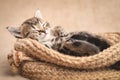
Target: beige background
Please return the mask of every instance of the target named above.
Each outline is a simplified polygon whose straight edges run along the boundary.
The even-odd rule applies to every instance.
[[[85,30],[83,31],[98,32],[113,32],[117,31],[120,32],[120,0],[0,0],[0,80],[27,80],[19,76],[16,76],[12,75],[11,70],[10,72],[9,66],[7,62],[6,56],[10,51],[13,47],[13,42],[14,44],[15,38],[4,28],[7,26],[16,26],[20,25],[23,21],[29,18],[34,16],[34,11],[38,9],[40,9],[43,15],[44,19],[51,23],[51,26],[60,25],[64,27],[67,31],[80,31]]]

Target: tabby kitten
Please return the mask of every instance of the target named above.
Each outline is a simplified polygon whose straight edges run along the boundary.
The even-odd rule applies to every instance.
[[[26,38],[30,38],[36,40],[41,43],[47,47],[63,53],[66,54],[76,56],[86,56],[93,55],[106,48],[109,46],[106,41],[105,41],[101,38],[95,36],[89,33],[85,32],[76,32],[66,33],[62,27],[58,26],[57,26],[53,28],[51,28],[49,23],[43,20],[40,16],[40,11],[36,11],[35,16],[32,18],[28,19],[22,23],[20,27],[7,27],[8,31],[17,38],[21,39]],[[103,47],[104,44],[108,46]]]

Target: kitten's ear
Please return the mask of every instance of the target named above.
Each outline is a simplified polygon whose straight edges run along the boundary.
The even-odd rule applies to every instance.
[[[20,28],[18,27],[6,27],[6,28],[14,37],[19,38],[23,38],[21,34]]]
[[[40,11],[41,10],[36,10],[35,15],[34,13],[34,17],[41,18],[42,20],[42,15]]]

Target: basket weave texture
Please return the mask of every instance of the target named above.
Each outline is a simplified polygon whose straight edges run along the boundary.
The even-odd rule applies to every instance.
[[[111,46],[103,51],[97,54],[92,56],[82,57],[76,57],[62,54],[56,51],[50,49],[42,45],[36,41],[31,39],[23,39],[16,41],[14,47],[16,51],[21,51],[31,57],[38,60],[39,61],[22,61],[19,67],[19,71],[21,75],[32,80],[120,80],[120,72],[119,70],[115,70],[108,68],[110,66],[114,64],[119,61],[120,61],[120,33],[118,32],[110,32],[112,33],[96,34],[103,37],[108,41]]]

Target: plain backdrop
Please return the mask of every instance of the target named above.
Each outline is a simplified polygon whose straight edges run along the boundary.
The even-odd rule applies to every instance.
[[[13,47],[15,40],[16,40],[6,29],[7,26],[18,26],[25,20],[34,16],[34,12],[38,9],[40,9],[44,19],[50,23],[52,27],[53,26],[59,25],[62,26],[67,32],[74,31],[81,31],[100,32],[120,32],[120,0],[0,0],[0,80],[26,80],[26,79],[18,75],[17,76],[12,74],[10,70],[9,65],[7,61],[7,55]]]

